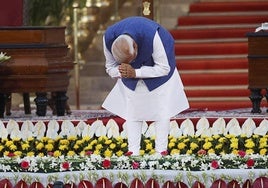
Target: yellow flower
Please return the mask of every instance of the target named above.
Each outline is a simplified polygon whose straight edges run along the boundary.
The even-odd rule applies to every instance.
[[[103,145],[101,144],[97,144],[96,147],[97,150],[99,150],[103,148]]]
[[[17,146],[13,144],[9,146],[10,150],[14,151],[17,150]]]
[[[43,137],[39,140],[42,142],[46,142],[50,139],[47,137]]]
[[[61,156],[61,152],[58,150],[57,149],[54,153],[54,157],[58,157]]]
[[[152,143],[147,143],[146,146],[146,150],[152,150],[153,148],[153,147]]]
[[[38,153],[39,158],[40,157],[44,157],[44,153],[40,152],[42,153]]]
[[[181,153],[180,152],[180,150],[176,149],[172,149],[170,153],[172,155]]]
[[[76,144],[72,147],[77,150],[78,148],[79,150],[79,145],[77,144]]]
[[[61,139],[59,143],[62,145],[69,145],[69,140],[65,139],[62,139],[62,141]]]
[[[175,144],[174,142],[170,142],[169,144],[168,142],[168,148],[172,148],[176,145]]]
[[[191,155],[193,153],[192,150],[187,150],[186,154]]]
[[[64,150],[68,150],[68,146],[66,145],[60,145],[59,148],[59,150],[63,151]]]
[[[1,152],[4,148],[4,146],[2,145],[0,145],[0,150]]]
[[[127,143],[122,143],[121,146],[121,148],[123,148],[127,147]]]
[[[225,137],[221,137],[217,140],[221,143],[222,143],[226,141],[226,138]]]
[[[37,151],[38,150],[42,150],[44,148],[44,144],[42,143],[38,143],[36,146]]]
[[[90,144],[93,145],[97,144],[97,140],[95,139],[93,140],[92,140]]]
[[[15,151],[14,153],[15,155],[20,157],[22,154],[22,152],[20,151]]]
[[[116,154],[118,157],[123,156],[124,152],[121,150],[120,150],[116,152]]]
[[[215,149],[222,149],[223,144],[222,146],[222,144],[217,144],[215,147]]]
[[[240,150],[236,150],[236,149],[232,151],[233,154],[238,155],[238,151]]]
[[[69,136],[68,139],[69,141],[73,141],[77,139],[77,137],[75,136]]]
[[[28,137],[27,140],[28,141],[30,142],[34,140],[34,137]]]
[[[93,154],[98,155],[100,155],[100,151],[99,150],[95,150],[93,153]]]
[[[251,149],[254,147],[255,147],[255,143],[251,140],[253,139],[248,139],[246,140],[245,141],[245,147]]]
[[[55,141],[53,139],[49,139],[48,138],[47,143],[52,144],[54,144]]]
[[[93,149],[92,145],[89,145],[84,148],[85,151],[92,150]]]
[[[83,142],[89,141],[91,138],[88,136],[84,136],[82,139]]]
[[[107,149],[104,151],[104,156],[107,157],[111,157],[113,153],[111,150]]]
[[[238,149],[238,139],[237,138],[233,138],[229,141],[231,142],[230,147],[230,148],[234,149]]]
[[[262,137],[261,139],[260,137],[259,146],[260,150],[262,148],[266,148],[267,146],[267,138]]]
[[[140,150],[139,154],[140,152],[140,155],[144,155],[145,153],[145,151],[144,150]]]
[[[211,149],[208,150],[208,154],[214,154],[215,152],[215,150],[211,148]]]
[[[194,150],[199,147],[198,144],[197,144],[193,142],[190,144],[190,149],[193,150]]]
[[[116,148],[116,144],[112,143],[112,145],[111,143],[109,147],[111,148],[109,149],[113,149],[112,150]]]
[[[26,150],[30,148],[30,145],[27,143],[25,143],[21,145],[22,149],[22,150]]]
[[[75,154],[75,152],[73,151],[68,151],[67,156],[74,156]]]
[[[28,152],[27,155],[28,156],[32,157],[36,155],[35,154],[34,152]]]
[[[150,153],[151,155],[155,153],[156,151],[153,149],[149,151],[149,155]]]
[[[13,145],[13,141],[11,140],[9,141],[8,141],[4,144],[8,147],[10,146]]]
[[[105,141],[106,146],[107,145],[109,145],[113,142],[112,141],[108,139],[108,140]]]
[[[253,154],[254,152],[255,151],[251,149],[247,149],[246,152],[246,154]]]
[[[77,140],[76,143],[78,145],[82,145],[84,142],[84,140]]]
[[[267,149],[264,148],[260,150],[260,155],[266,155],[267,153]]]
[[[186,144],[182,142],[180,143],[178,143],[177,148],[180,149],[180,150],[185,148],[186,146]]]
[[[207,150],[211,148],[212,146],[211,142],[206,142],[203,146],[204,149]]]
[[[54,145],[49,143],[50,144],[45,145],[46,150],[48,151],[52,151],[54,149]]]
[[[5,151],[3,154],[4,156],[8,156],[10,152],[9,151]]]

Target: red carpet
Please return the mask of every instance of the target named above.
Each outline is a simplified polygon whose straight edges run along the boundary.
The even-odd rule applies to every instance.
[[[248,52],[248,46],[246,33],[252,32],[264,22],[268,22],[268,1],[250,2],[238,2],[195,2],[190,4],[188,14],[178,18],[178,27],[169,31],[176,41],[175,46],[175,51],[177,58],[177,66],[180,72],[190,104],[191,108],[214,110],[225,110],[239,108],[251,108],[252,104],[249,98],[250,93],[248,89],[248,62],[247,58]],[[263,100],[261,106],[266,106],[266,101]]]

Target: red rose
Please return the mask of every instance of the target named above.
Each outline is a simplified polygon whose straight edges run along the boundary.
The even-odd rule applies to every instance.
[[[12,152],[9,152],[7,156],[10,157],[14,157],[16,155]]]
[[[253,159],[248,159],[246,162],[247,167],[250,168],[254,166],[255,162]]]
[[[102,166],[105,168],[109,168],[111,165],[111,161],[107,159],[106,159],[102,162]]]
[[[196,153],[199,155],[206,155],[206,150],[202,149],[201,149]]]
[[[239,156],[243,158],[246,154],[246,152],[242,150],[239,150],[238,153]]]
[[[62,168],[66,170],[67,170],[71,167],[70,166],[69,162],[63,162],[62,164]]]
[[[219,167],[218,161],[214,160],[211,162],[211,167],[214,169],[220,168]]]
[[[48,152],[49,157],[50,156],[54,156],[54,153],[50,151],[51,152]]]
[[[138,169],[139,167],[139,162],[135,162],[135,160],[132,164],[133,169]]]
[[[90,155],[94,153],[91,151],[87,151],[86,150],[85,155],[89,156]]]
[[[29,162],[24,160],[25,161],[22,161],[20,165],[22,169],[26,170],[26,168],[27,170],[30,166]]]

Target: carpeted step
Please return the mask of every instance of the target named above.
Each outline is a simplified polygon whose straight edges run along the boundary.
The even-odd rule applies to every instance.
[[[195,2],[190,5],[189,10],[189,11],[193,13],[198,12],[224,12],[243,11],[264,11],[268,10],[268,1],[256,1],[240,2],[242,1],[233,2],[227,1],[229,2]]]
[[[178,59],[176,60],[177,66],[178,69],[181,70],[212,70],[219,69],[228,71],[228,69],[248,69],[248,62],[247,58],[232,58],[228,59],[224,58],[222,59],[188,59],[190,60]]]
[[[185,43],[187,44],[177,43],[175,45],[175,54],[179,56],[180,55],[205,55],[210,54],[208,55],[223,54],[247,54],[248,52],[248,46],[247,42],[239,42],[235,43]]]
[[[205,85],[209,86],[232,85],[248,85],[248,73],[228,73],[228,72],[224,74],[212,74],[214,73],[206,74],[180,74],[184,85],[187,86],[205,86]]]
[[[251,15],[231,16],[202,16],[198,15],[200,16],[183,16],[178,18],[178,26],[206,25],[231,24],[249,24],[256,23],[260,24],[264,22],[267,22],[268,18],[268,15]]]
[[[190,5],[189,14],[178,18],[178,27],[169,31],[175,40],[175,51],[177,58],[176,62],[185,88],[185,91],[190,103],[190,107],[194,109],[224,110],[228,110],[236,108],[253,108],[249,98],[250,94],[248,87],[248,59],[247,61],[248,47],[246,33],[255,31],[256,27],[260,26],[264,22],[268,22],[268,1],[264,2],[229,2],[195,2]],[[267,105],[263,101],[261,106]]]
[[[202,88],[202,86],[200,86],[197,90],[197,88],[195,89],[185,88],[186,95],[191,98],[194,97],[201,97],[199,96],[206,97],[211,97],[209,98],[216,97],[247,97],[250,95],[250,91],[248,89],[244,88],[229,88],[228,86],[217,89],[216,88],[212,89],[212,86],[210,90],[206,87]]]
[[[227,28],[205,29],[190,29],[192,28],[184,29],[180,29],[178,26],[178,29],[174,29],[170,30],[170,32],[174,39],[178,40],[193,39],[204,39],[223,38],[246,38],[246,33],[249,32],[254,32],[255,30],[255,28],[248,27],[244,28]]]
[[[243,108],[252,108],[252,105],[250,100],[240,101],[228,101],[224,100],[222,101],[190,101],[190,108],[194,109],[205,110],[216,110],[214,111],[223,110],[227,110]]]

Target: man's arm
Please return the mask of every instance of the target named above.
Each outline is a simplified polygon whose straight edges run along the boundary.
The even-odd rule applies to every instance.
[[[153,65],[155,66],[143,66],[139,69],[135,69],[136,77],[137,78],[148,78],[159,77],[168,75],[170,68],[168,61],[168,60],[163,44],[159,35],[158,32],[155,33],[153,44],[153,52],[152,56],[155,64]]]

